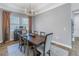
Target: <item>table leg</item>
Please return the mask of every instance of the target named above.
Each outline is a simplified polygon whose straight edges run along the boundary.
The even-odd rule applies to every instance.
[[[29,56],[29,44],[27,40],[27,56]]]
[[[33,54],[34,56],[38,56],[40,54],[37,54],[38,52],[35,45],[34,47],[33,45]]]

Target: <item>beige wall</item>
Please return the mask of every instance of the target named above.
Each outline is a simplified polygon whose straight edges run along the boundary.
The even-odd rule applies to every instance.
[[[36,30],[40,32],[41,31],[43,31],[47,33],[53,32],[54,34],[54,38],[52,40],[63,44],[67,46],[72,47],[71,42],[71,8],[70,4],[67,4],[63,5],[54,9],[47,12],[41,14],[33,17],[33,23],[34,27],[33,30]],[[63,53],[60,53],[63,55],[67,55],[67,53],[65,54],[63,52],[62,50],[58,50],[58,51]],[[56,50],[57,49],[53,50],[56,51]],[[59,53],[58,55],[60,55]]]
[[[3,42],[2,37],[2,10],[0,8],[0,43],[2,43]]]

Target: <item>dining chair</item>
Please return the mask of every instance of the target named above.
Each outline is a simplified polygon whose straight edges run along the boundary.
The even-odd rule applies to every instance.
[[[44,56],[47,54],[49,54],[50,57],[50,54],[51,42],[53,34],[54,33],[50,33],[45,36],[45,40],[44,44],[41,45],[36,48],[38,52],[39,50],[40,54],[42,54]]]
[[[34,35],[38,35],[38,32],[36,31],[34,31]]]
[[[24,44],[24,40],[23,42],[22,38],[20,34],[18,34],[19,38],[19,47],[21,52],[22,50],[22,48]]]
[[[45,36],[45,32],[40,32],[40,36]]]
[[[29,42],[28,41],[28,36],[26,34],[28,33],[25,33],[25,31],[21,34],[24,36],[21,37],[20,35],[20,40],[21,44],[20,45],[20,50],[24,52],[25,54],[26,50],[27,47],[27,55],[29,55],[29,49],[30,49],[34,50],[31,48],[33,48],[31,43]],[[22,49],[23,47],[23,51]]]
[[[21,32],[20,34],[19,32],[19,47],[22,52],[22,47],[24,47],[24,41],[22,37],[21,36],[21,35],[25,35],[27,32],[27,31],[23,29]],[[25,50],[24,49],[24,51],[25,51]]]
[[[27,32],[26,28],[25,30],[24,28],[22,31],[22,34],[26,34]]]
[[[17,33],[19,41],[19,47],[21,51],[21,39],[20,34],[22,34],[22,31],[19,29]]]

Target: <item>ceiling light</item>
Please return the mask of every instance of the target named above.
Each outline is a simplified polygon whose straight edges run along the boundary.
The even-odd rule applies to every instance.
[[[31,16],[35,15],[35,11],[33,9],[31,4],[30,3],[28,8],[25,8],[25,14],[29,16]]]

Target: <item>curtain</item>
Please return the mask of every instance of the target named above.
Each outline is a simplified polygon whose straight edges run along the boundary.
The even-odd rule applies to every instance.
[[[3,41],[4,43],[10,39],[10,12],[6,11],[3,11],[3,24],[2,22],[3,29],[2,27],[3,33]]]
[[[32,16],[29,16],[29,33],[32,33]]]

